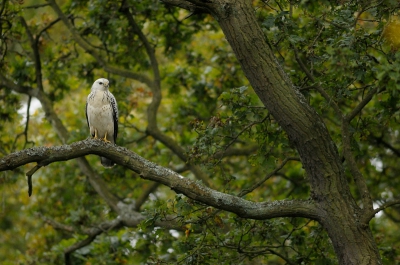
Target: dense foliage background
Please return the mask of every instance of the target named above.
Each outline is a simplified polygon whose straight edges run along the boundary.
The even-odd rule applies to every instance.
[[[160,165],[171,168],[188,178],[195,179],[219,191],[240,196],[253,201],[271,201],[289,198],[307,199],[310,192],[308,182],[297,153],[289,143],[286,135],[265,109],[251,88],[217,23],[210,15],[196,13],[189,17],[190,13],[153,0],[133,1],[3,1],[1,5],[0,76],[0,156],[34,146],[50,146],[82,140],[89,136],[84,112],[85,101],[94,80],[103,76],[111,81],[110,89],[118,101],[120,113],[120,131],[117,143]],[[0,259],[5,264],[63,264],[65,259],[77,264],[338,264],[326,232],[316,222],[300,218],[279,218],[260,221],[240,218],[233,214],[215,209],[186,198],[159,184],[143,180],[139,176],[120,166],[109,169],[101,168],[98,156],[86,156],[92,169],[103,179],[108,190],[123,202],[134,204],[132,213],[142,220],[135,225],[101,227],[119,217],[107,202],[99,195],[75,160],[52,164],[37,171],[33,177],[33,195],[28,197],[25,175],[34,165],[0,173],[1,192],[0,219]],[[400,189],[399,168],[400,144],[398,140],[400,111],[400,26],[398,1],[278,1],[253,1],[259,22],[271,47],[296,86],[323,118],[340,152],[344,149],[338,110],[348,114],[365,99],[367,104],[351,123],[351,150],[377,207],[386,200],[397,198]],[[370,224],[385,264],[394,264],[400,261],[400,207],[391,207],[378,214]],[[359,199],[351,174],[347,171],[354,196]],[[59,7],[70,24],[65,23],[55,10]],[[36,97],[28,92],[38,88],[43,93]],[[93,235],[89,229],[100,228],[100,232]]]

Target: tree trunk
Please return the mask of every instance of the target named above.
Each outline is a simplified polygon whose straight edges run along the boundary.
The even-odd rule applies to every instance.
[[[368,225],[362,222],[362,210],[358,207],[351,194],[337,149],[322,119],[308,104],[303,96],[294,87],[290,79],[283,71],[265,40],[265,36],[258,24],[251,1],[247,0],[215,0],[207,4],[203,0],[201,5],[207,9],[218,21],[224,33],[253,88],[265,106],[286,132],[291,142],[296,148],[299,154],[310,181],[312,198],[319,206],[319,221],[327,231],[332,241],[339,260],[340,264],[355,264],[359,265],[368,264],[381,264],[380,255]]]

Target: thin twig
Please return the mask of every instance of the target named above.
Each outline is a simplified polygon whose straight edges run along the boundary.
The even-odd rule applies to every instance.
[[[28,6],[23,7],[23,9],[34,9],[43,7],[51,5],[49,3],[45,3],[43,4],[36,4]]]
[[[315,84],[315,86],[314,86],[319,93],[323,96],[328,103],[328,104],[332,106],[336,114],[339,118],[342,118],[343,114],[336,102],[331,98],[319,84]],[[300,67],[309,79],[314,83],[315,83],[315,79],[313,75],[308,69],[301,59],[300,58],[299,53],[295,45],[291,44],[290,44],[294,52],[295,58],[298,63]]]
[[[24,131],[25,139],[25,143],[23,149],[25,149],[27,144],[29,143],[28,138],[28,133],[30,117],[30,108],[31,104],[32,96],[29,95],[27,106],[26,118],[26,122]]]
[[[31,169],[31,170],[26,173],[28,186],[28,192],[29,198],[32,194],[32,177],[34,173],[42,167],[41,165],[37,164],[36,166]]]
[[[315,84],[316,89],[325,99],[333,108],[336,113],[336,114],[340,119],[342,118],[343,114],[336,102],[332,100],[332,99],[319,84]],[[302,70],[310,80],[311,82],[316,83],[314,76],[309,70],[307,67],[301,59],[299,55],[299,53],[295,45],[290,42],[291,47],[294,52],[295,58],[297,62]],[[287,28],[285,24],[283,24],[283,29],[285,33],[286,36],[290,35],[289,34]],[[322,30],[317,34],[319,35]]]
[[[149,79],[146,75],[138,73],[117,67],[116,67],[105,62],[101,55],[96,52],[80,34],[72,24],[69,20],[68,16],[65,15],[55,1],[56,0],[49,0],[50,5],[57,14],[64,24],[68,29],[74,39],[79,45],[82,48],[88,53],[95,58],[98,63],[103,66],[104,71],[110,73],[119,75],[125,77],[134,79],[145,84],[149,87],[153,87],[153,81]]]
[[[31,31],[24,18],[21,15],[20,19],[21,23],[25,29],[26,32],[29,40],[31,44],[31,46],[33,53],[33,58],[35,67],[36,83],[38,88],[43,91],[42,72],[41,60],[38,45],[38,36],[34,37]]]
[[[64,231],[69,233],[73,233],[75,232],[75,228],[71,226],[66,225],[56,221],[48,217],[47,217],[40,213],[37,213],[37,214],[43,221],[51,226],[55,229]]]
[[[40,45],[39,44],[39,39],[42,33],[43,34],[45,32],[54,25],[62,19],[58,18],[56,19],[55,20],[51,22],[47,25],[39,32],[35,38],[36,46]]]
[[[263,179],[254,185],[250,188],[242,190],[237,196],[240,197],[242,197],[247,194],[253,191],[259,187],[266,181],[273,176],[285,166],[287,162],[292,161],[300,161],[300,159],[296,157],[288,157],[284,159],[281,164],[272,171],[266,175]]]
[[[219,164],[225,156],[225,153],[231,145],[237,141],[238,137],[253,126],[265,122],[270,115],[268,114],[260,121],[256,121],[252,122],[243,128],[236,136],[232,137],[232,140],[225,146],[224,147],[224,151],[219,152],[218,155],[220,157],[219,160],[214,164]],[[217,156],[216,153],[215,156]]]
[[[384,210],[389,207],[400,204],[400,199],[395,199],[393,200],[387,201],[381,205],[381,206],[366,214],[365,218],[364,219],[364,223],[366,224],[379,212]]]
[[[372,99],[374,95],[378,92],[378,88],[376,87],[372,89],[363,99],[353,110],[344,117],[345,122],[349,122],[362,111],[362,110]]]
[[[152,182],[147,188],[143,190],[143,191],[137,199],[136,198],[135,205],[135,210],[138,211],[139,211],[141,207],[145,202],[150,194],[157,190],[160,184],[157,182]]]
[[[382,145],[386,148],[392,151],[396,156],[400,158],[400,150],[394,147],[394,146],[387,142],[383,140],[384,136],[383,135],[379,137],[372,135],[371,136],[370,134],[369,139],[378,145]]]
[[[28,132],[30,116],[30,108],[32,96],[30,95],[28,96],[27,109],[26,118],[25,127],[24,131],[20,133],[16,136],[10,151],[14,151],[16,148],[16,144],[18,139],[23,135],[25,136],[25,142],[23,148],[24,149],[25,149],[28,143],[34,143],[30,141],[28,141]]]

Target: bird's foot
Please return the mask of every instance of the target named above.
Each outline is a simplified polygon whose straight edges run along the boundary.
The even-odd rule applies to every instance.
[[[106,131],[104,138],[100,139],[107,143],[111,143],[111,141],[107,140],[107,133]]]

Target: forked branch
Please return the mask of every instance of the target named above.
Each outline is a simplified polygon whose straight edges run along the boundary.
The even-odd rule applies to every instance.
[[[366,215],[364,222],[366,224],[368,224],[371,219],[378,213],[390,207],[395,205],[399,205],[400,203],[400,199],[392,199],[394,200],[389,200],[385,202],[379,207],[375,209]]]

